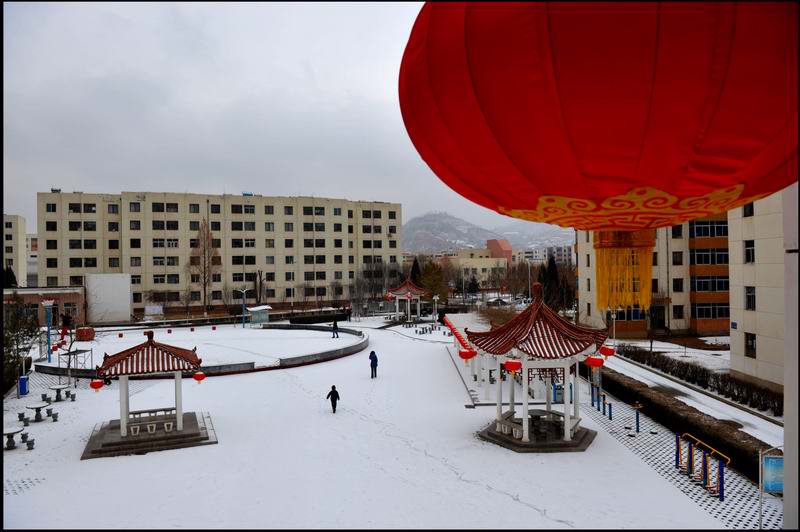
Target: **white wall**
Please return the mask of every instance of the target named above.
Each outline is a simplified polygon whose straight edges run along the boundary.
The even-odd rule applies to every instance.
[[[130,321],[132,312],[131,279],[131,274],[86,274],[86,281],[87,320],[89,324],[124,322]]]
[[[796,529],[798,525],[798,348],[798,319],[797,315],[798,299],[798,184],[796,183],[783,191],[784,269],[785,286],[784,303],[785,307],[784,318],[785,322],[784,345],[784,417],[785,421],[784,434],[784,529]]]

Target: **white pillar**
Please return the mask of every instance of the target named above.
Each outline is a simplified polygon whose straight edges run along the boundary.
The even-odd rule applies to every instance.
[[[416,301],[417,305],[417,319],[420,320],[421,318],[420,302],[420,298],[418,296]]]
[[[575,419],[579,418],[579,398],[580,400],[579,391],[579,386],[580,380],[578,377],[578,369],[577,363],[574,363],[575,369],[575,373],[572,377],[573,389],[573,412]]]
[[[399,321],[399,316],[400,312],[399,305],[399,298],[395,297],[395,299],[394,297],[396,305],[395,320],[398,321]]]
[[[127,436],[127,425],[129,414],[129,395],[128,376],[119,376],[120,409],[120,433],[122,437]]]
[[[564,366],[563,393],[562,392],[563,399],[564,429],[564,441],[571,441],[571,425],[570,412],[569,387],[568,383],[569,381],[569,366]]]
[[[510,410],[513,414],[515,411],[515,381],[512,373],[507,373],[510,389],[509,396],[510,406]]]
[[[481,363],[480,368],[480,378],[484,384],[483,384],[485,392],[485,400],[489,402],[490,396],[490,387],[488,375],[488,355],[482,355]]]
[[[522,353],[522,380],[523,402],[523,411],[522,415],[523,431],[523,435],[522,442],[529,442],[529,410],[528,405],[529,405],[528,382],[528,367],[527,354]]]
[[[552,392],[551,379],[548,375],[545,379],[545,385],[546,391],[545,395],[546,399],[546,409],[549,414],[551,410],[551,400]],[[550,417],[548,413],[548,419]]]
[[[176,425],[177,431],[183,431],[183,421],[182,398],[182,373],[183,372],[179,371],[174,372],[175,384],[175,393],[176,415]]]
[[[500,376],[501,361],[499,356],[495,356],[496,362],[497,362],[496,367],[496,413],[497,419],[499,422],[502,418],[502,382]],[[499,424],[496,430],[501,430]]]

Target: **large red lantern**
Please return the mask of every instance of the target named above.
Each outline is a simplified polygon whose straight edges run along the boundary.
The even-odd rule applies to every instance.
[[[193,375],[194,380],[198,383],[201,383],[206,377],[205,373],[201,371],[196,371]]]
[[[603,345],[599,348],[598,353],[606,357],[611,356],[615,354],[615,349],[612,347]]]
[[[472,349],[463,349],[459,350],[459,357],[466,363],[468,363],[470,359],[471,359],[477,355],[476,351]]]
[[[102,388],[104,384],[102,380],[98,379],[93,379],[90,383],[90,387],[93,389],[97,392]]]
[[[586,358],[587,359],[583,362],[588,366],[594,368],[598,368],[602,366],[603,366],[604,362],[602,358],[600,357],[595,357],[591,356]]]
[[[797,181],[797,96],[798,8],[796,3],[634,2],[630,3],[520,3],[498,6],[487,3],[425,3],[415,23],[402,60],[399,78],[399,97],[404,123],[417,151],[437,176],[458,193],[476,203],[512,217],[596,232],[595,237],[598,307],[614,308],[637,304],[646,309],[650,303],[651,253],[655,238],[654,229],[720,213],[776,192]]]
[[[522,365],[521,361],[520,360],[510,359],[512,360],[507,360],[504,364],[506,370],[513,373],[521,369]]]

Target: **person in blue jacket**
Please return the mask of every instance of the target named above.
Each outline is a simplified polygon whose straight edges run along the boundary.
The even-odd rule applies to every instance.
[[[377,378],[377,372],[378,360],[375,351],[371,351],[370,355],[369,355],[371,370],[371,378]]]

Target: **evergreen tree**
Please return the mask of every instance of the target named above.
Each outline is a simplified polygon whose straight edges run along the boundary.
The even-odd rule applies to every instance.
[[[557,311],[561,309],[563,305],[562,288],[559,278],[558,268],[553,255],[549,255],[546,270],[544,275],[545,281],[543,289],[545,302],[548,306]]]
[[[473,276],[470,280],[468,284],[467,289],[468,293],[473,294],[477,294],[479,291],[479,284],[476,278]]]
[[[417,257],[415,257],[411,270],[410,279],[411,277],[411,282],[418,286],[420,285],[421,270],[419,262]]]
[[[4,304],[3,335],[3,389],[4,393],[16,383],[17,378],[20,374],[22,358],[27,356],[39,332],[38,321],[38,316],[27,308],[20,296],[15,291],[10,302]]]
[[[6,267],[4,270],[4,288],[13,288],[18,286],[16,277],[11,267]]]

